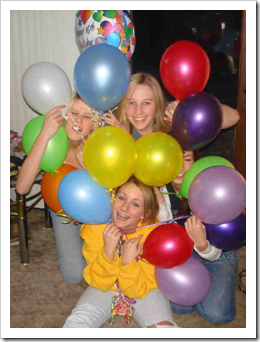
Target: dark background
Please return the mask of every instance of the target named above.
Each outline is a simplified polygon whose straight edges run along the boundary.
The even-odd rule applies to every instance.
[[[240,38],[242,18],[242,11],[214,11],[164,10],[160,11],[156,10],[133,10],[131,15],[135,27],[136,41],[136,45],[132,60],[132,73],[142,72],[148,72],[154,75],[160,83],[167,101],[175,100],[164,86],[160,77],[159,67],[162,56],[166,49],[175,42],[182,40],[189,40],[199,44],[203,47],[209,57],[211,70],[209,79],[204,91],[214,95],[221,103],[226,104],[233,108],[237,107],[240,43]],[[200,156],[215,155],[221,156],[233,162],[234,156],[235,126],[220,132],[217,138],[200,150]]]

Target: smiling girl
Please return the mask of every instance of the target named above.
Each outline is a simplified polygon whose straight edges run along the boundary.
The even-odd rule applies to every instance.
[[[84,271],[84,278],[89,286],[82,295],[65,323],[64,328],[99,328],[113,315],[118,314],[126,316],[127,323],[130,323],[131,313],[141,328],[171,328],[178,327],[173,319],[169,301],[162,295],[156,283],[154,274],[155,266],[136,259],[142,250],[143,244],[148,235],[156,226],[143,228],[139,230],[134,228],[143,225],[155,223],[159,206],[152,188],[141,183],[136,178],[132,177],[118,189],[112,209],[113,223],[100,225],[81,225],[81,236],[84,240],[83,252],[87,265]],[[127,306],[127,302],[132,304]]]
[[[166,133],[170,131],[169,123],[171,123],[174,112],[177,106],[180,101],[177,100],[169,104],[165,110],[165,99],[159,83],[154,76],[148,73],[137,73],[131,76],[130,84],[126,93],[119,104],[115,118],[112,113],[107,113],[103,116],[103,120],[108,124],[124,128],[133,136],[135,140],[146,134],[153,132],[159,132]],[[239,119],[239,115],[236,110],[226,105],[221,104],[223,116],[222,129],[230,127],[236,124]]]
[[[16,186],[16,191],[21,194],[25,194],[29,192],[35,179],[40,171],[40,164],[50,140],[63,124],[69,139],[69,149],[64,163],[69,164],[78,169],[84,168],[82,152],[85,141],[90,133],[98,128],[98,121],[93,122],[91,109],[86,103],[82,101],[77,94],[72,99],[68,113],[66,114],[67,120],[63,118],[61,111],[65,106],[58,106],[51,110],[46,114],[43,126],[20,170]],[[52,219],[55,237],[59,260],[60,272],[66,282],[74,284],[82,280],[82,273],[85,266],[85,261],[82,255],[82,241],[79,234],[80,226],[76,226],[72,222],[68,224],[62,224],[65,218],[57,216],[54,212],[50,210]]]

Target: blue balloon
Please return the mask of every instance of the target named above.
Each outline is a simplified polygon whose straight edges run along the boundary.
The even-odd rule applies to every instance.
[[[204,223],[206,228],[207,240],[214,246],[223,250],[230,250],[237,249],[241,247],[245,244],[246,240],[246,210],[235,219],[227,223],[216,225],[208,224]]]
[[[68,215],[73,219],[82,223],[91,224],[102,224],[108,221],[112,214],[112,204],[110,200],[110,196],[107,192],[107,189],[97,184],[91,177],[86,170],[75,170],[64,176],[61,181],[58,188],[58,197],[60,205],[67,215]]]
[[[101,111],[105,111],[114,107],[123,97],[129,85],[131,76],[131,69],[128,61],[126,57],[119,49],[112,45],[100,43],[102,44],[96,44],[83,51],[76,62],[74,70],[74,81],[76,89],[83,101],[96,110]]]

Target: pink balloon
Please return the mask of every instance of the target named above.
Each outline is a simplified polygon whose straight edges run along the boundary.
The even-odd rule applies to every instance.
[[[203,222],[216,225],[226,223],[231,221],[238,217],[244,210],[246,205],[246,184],[245,180],[241,174],[235,170],[226,166],[214,166],[203,170],[195,177],[191,184],[188,197],[190,206],[192,213],[198,217]]]
[[[198,304],[206,298],[210,290],[211,281],[209,273],[207,269],[201,262],[191,256],[186,262],[179,266],[169,269],[155,268],[155,276],[158,286],[163,294],[167,298],[172,302],[178,305],[186,306],[190,306]]]

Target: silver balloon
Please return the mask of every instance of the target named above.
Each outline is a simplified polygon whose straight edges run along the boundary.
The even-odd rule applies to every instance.
[[[52,63],[46,62],[39,62],[29,67],[25,72],[22,79],[22,93],[25,100],[32,109],[38,113],[45,114],[54,107],[61,105],[67,105],[62,111],[64,115],[67,111],[71,100],[72,92],[71,85],[68,77],[64,71],[58,66]]]

